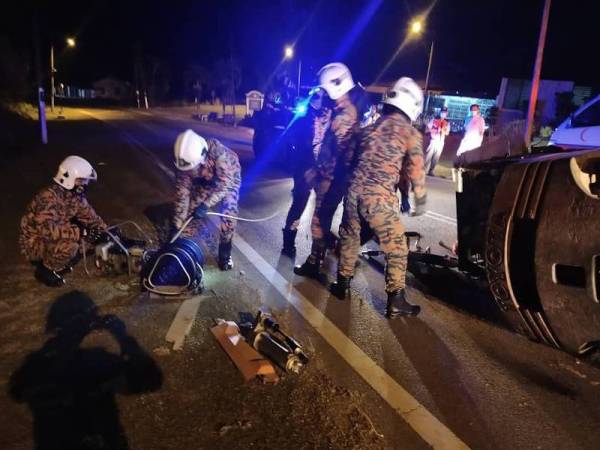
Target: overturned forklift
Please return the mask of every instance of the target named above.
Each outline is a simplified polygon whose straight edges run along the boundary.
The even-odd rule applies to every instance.
[[[600,150],[565,151],[556,147],[546,147],[539,153],[494,156],[500,152],[492,146],[474,152],[459,171],[456,197],[458,230],[458,270],[487,281],[487,287],[503,316],[514,330],[540,342],[598,362],[600,353],[600,202]],[[413,253],[412,257],[427,261],[427,256]]]

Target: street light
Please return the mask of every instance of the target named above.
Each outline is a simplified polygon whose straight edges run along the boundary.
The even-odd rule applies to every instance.
[[[416,19],[411,23],[410,28],[411,33],[416,35],[421,33],[423,26],[423,25],[421,21],[422,20]]]
[[[294,51],[293,47],[288,45],[284,49],[284,59],[289,59],[293,58],[294,52]]]
[[[433,56],[434,46],[434,41],[432,40],[430,47],[428,64],[425,82],[424,91],[426,98],[425,106],[424,111],[426,113],[428,108],[429,98],[428,91],[431,69]],[[424,25],[421,19],[417,18],[412,21],[409,28],[411,35],[415,37],[420,36],[424,29]]]
[[[293,58],[294,54],[294,50],[293,46],[289,45],[287,45],[284,49],[284,60],[288,60]],[[301,67],[302,63],[300,59],[298,61],[298,69],[297,90],[297,97],[300,97],[301,71]]]
[[[50,65],[51,87],[51,111],[54,112],[55,100],[55,81],[54,76],[57,71],[55,67],[54,49],[54,45],[51,45],[50,52]],[[66,43],[69,48],[73,48],[76,46],[76,42],[73,37],[66,38]]]

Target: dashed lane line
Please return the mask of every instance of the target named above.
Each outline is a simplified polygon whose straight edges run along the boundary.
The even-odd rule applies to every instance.
[[[448,225],[456,226],[458,222],[454,219],[448,216],[440,215],[442,214],[437,214],[431,211],[425,211],[427,212],[423,215],[426,217],[445,224]]]
[[[438,213],[430,210],[426,212],[432,215],[452,222],[457,222],[457,219],[453,217]]]

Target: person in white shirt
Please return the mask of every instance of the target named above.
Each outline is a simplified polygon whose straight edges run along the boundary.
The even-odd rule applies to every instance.
[[[472,116],[465,128],[465,133],[463,138],[457,151],[457,157],[464,153],[480,147],[482,143],[485,127],[485,121],[481,115],[479,105],[473,104],[470,108]]]

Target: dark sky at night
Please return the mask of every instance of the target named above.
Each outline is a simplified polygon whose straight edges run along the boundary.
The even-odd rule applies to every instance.
[[[84,85],[109,74],[130,81],[133,77],[133,45],[140,41],[144,53],[155,55],[169,64],[176,84],[186,66],[192,63],[208,67],[218,58],[228,58],[231,50],[243,69],[243,88],[254,87],[275,68],[281,59],[283,46],[298,37],[296,53],[302,60],[306,78],[346,47],[342,60],[349,65],[356,78],[366,84],[371,83],[403,40],[411,17],[426,10],[433,3],[423,0],[293,0],[149,1],[143,2],[90,0],[71,3],[57,1],[32,3],[20,2],[14,12],[4,11],[0,29],[24,55],[31,53],[32,27],[32,11],[38,10],[43,50],[47,48],[51,40],[62,43],[66,35],[75,35],[79,44],[75,50],[57,52],[61,59],[58,67],[72,80]],[[426,32],[421,39],[406,46],[381,79],[390,80],[406,74],[420,80],[425,77],[429,42],[435,41],[432,85],[454,90],[483,91],[496,95],[501,76],[530,78],[532,70],[544,0],[438,0],[433,5],[427,20]],[[596,63],[600,2],[589,0],[553,0],[542,78],[574,80],[581,84],[596,84],[598,67]],[[362,17],[365,27],[361,30],[357,23]],[[369,6],[374,13],[367,21]]]

